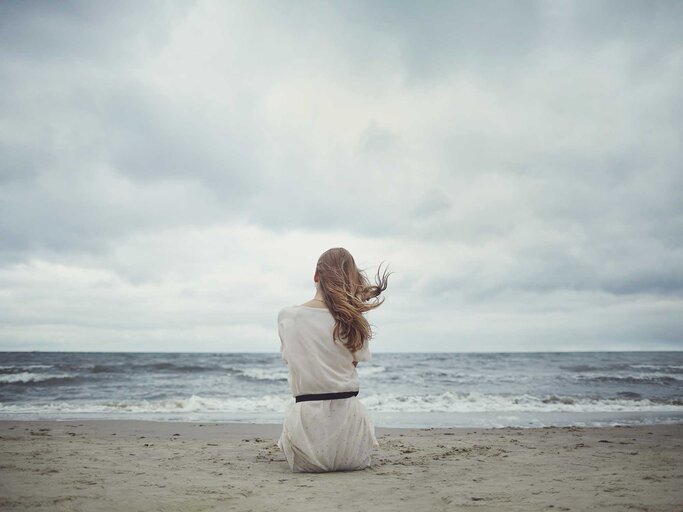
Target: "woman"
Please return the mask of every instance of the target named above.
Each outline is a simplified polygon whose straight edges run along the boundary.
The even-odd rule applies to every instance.
[[[357,470],[369,467],[371,460],[370,453],[374,446],[378,446],[373,423],[365,407],[358,399],[359,383],[356,366],[359,361],[367,361],[371,357],[367,341],[374,335],[363,313],[380,306],[385,299],[370,300],[376,298],[386,289],[388,276],[385,272],[381,278],[378,270],[376,285],[370,284],[364,273],[358,269],[351,254],[343,248],[332,248],[322,254],[318,260],[314,275],[316,293],[313,299],[304,304],[285,307],[278,313],[278,330],[281,342],[282,359],[288,365],[291,390],[297,400],[287,408],[280,438],[278,444],[293,472],[315,472]]]

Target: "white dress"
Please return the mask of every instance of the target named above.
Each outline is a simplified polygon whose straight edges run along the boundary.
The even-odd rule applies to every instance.
[[[350,398],[341,399],[292,402],[287,406],[282,431],[278,444],[293,472],[315,472],[357,470],[370,466],[372,448],[378,446],[373,423],[365,406],[354,396]],[[338,340],[333,339],[334,318],[328,309],[298,305],[283,308],[278,315],[278,330],[281,342],[282,359],[288,365],[290,386],[293,395],[354,391],[359,390],[359,380],[353,361],[368,361],[371,356],[366,342],[360,351],[352,353]]]

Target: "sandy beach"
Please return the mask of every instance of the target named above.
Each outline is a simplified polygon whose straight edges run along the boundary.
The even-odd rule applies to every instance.
[[[571,427],[478,429],[376,429],[381,446],[376,450],[372,467],[359,472],[315,474],[291,473],[275,443],[282,427],[273,425],[117,420],[87,420],[83,421],[0,421],[0,506],[1,510],[140,511],[268,510],[297,511],[343,510],[348,511],[443,510],[601,510],[682,511],[683,503],[683,424],[654,426],[594,428]]]

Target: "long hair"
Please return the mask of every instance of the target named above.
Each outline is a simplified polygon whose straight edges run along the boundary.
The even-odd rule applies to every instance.
[[[359,351],[366,340],[373,338],[373,334],[370,324],[362,314],[378,307],[385,301],[378,296],[387,288],[388,275],[386,269],[381,277],[379,267],[376,278],[376,284],[371,284],[364,271],[357,268],[354,258],[346,249],[338,247],[327,250],[319,257],[316,266],[319,278],[319,287],[325,303],[335,320],[333,339],[340,339],[351,352]]]

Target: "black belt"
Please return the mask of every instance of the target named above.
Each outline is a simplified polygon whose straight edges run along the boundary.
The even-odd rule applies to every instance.
[[[349,398],[353,396],[357,396],[360,391],[349,391],[347,392],[324,393],[320,394],[309,394],[299,395],[295,397],[296,402],[308,401],[319,400],[325,400],[340,399]]]

